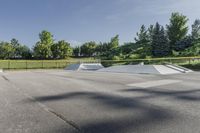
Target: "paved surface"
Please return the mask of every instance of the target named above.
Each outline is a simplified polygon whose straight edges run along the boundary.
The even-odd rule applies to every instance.
[[[200,73],[193,73],[173,75],[164,76],[158,75],[142,75],[118,73],[84,72],[70,72],[57,70],[47,71],[37,71],[20,72],[10,72],[0,73],[0,133],[77,133],[81,132],[88,133],[170,133],[200,133]]]

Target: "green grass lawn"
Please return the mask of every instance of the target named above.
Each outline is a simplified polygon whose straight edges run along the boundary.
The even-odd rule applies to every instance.
[[[85,62],[98,62],[98,60],[96,60],[93,58],[69,58],[65,60],[0,60],[0,68],[3,69],[46,69],[63,68],[67,67],[70,64]],[[200,70],[200,57],[193,57],[195,58],[186,57],[182,58],[164,58],[146,59],[127,60],[103,60],[101,61],[104,66],[120,65],[127,64],[137,64],[143,62],[146,64],[160,64],[171,63],[183,66],[193,70]]]
[[[75,63],[84,62],[92,62],[97,61],[92,58],[68,58],[70,59],[62,60],[0,60],[0,68],[3,69],[43,69],[60,68],[65,68],[67,65]]]

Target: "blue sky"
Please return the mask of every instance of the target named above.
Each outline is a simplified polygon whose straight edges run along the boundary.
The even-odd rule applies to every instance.
[[[169,21],[170,13],[177,11],[187,15],[190,20],[189,23],[190,25],[196,18],[200,18],[200,0],[0,0],[0,41],[8,41],[12,38],[17,38],[22,43],[31,47],[38,41],[38,33],[45,29],[52,32],[56,41],[61,40],[65,40],[75,44],[79,44],[88,41],[93,41],[100,42],[109,41],[111,37],[115,36],[116,34],[120,34],[120,43],[133,41],[136,33],[142,24],[148,25],[156,23],[157,21],[161,24],[166,25]]]

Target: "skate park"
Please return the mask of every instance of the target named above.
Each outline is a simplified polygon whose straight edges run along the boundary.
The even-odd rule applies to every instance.
[[[120,73],[124,73],[141,74],[159,74],[163,75],[174,74],[186,73],[193,72],[192,70],[176,65],[168,63],[167,64],[159,65],[147,65],[143,63],[145,62],[141,62],[141,63],[134,65],[117,65],[105,68],[101,63],[80,63],[72,64],[66,67],[65,70],[78,71],[90,71],[103,72]]]
[[[200,73],[178,66],[169,64],[161,65],[146,65],[142,63],[135,65],[119,65],[108,67],[104,67],[99,63],[75,63],[62,70],[37,70],[5,71],[0,73],[0,102],[1,112],[0,117],[3,122],[0,126],[1,130],[5,133],[10,132],[32,132],[55,133],[53,132],[64,133],[66,132],[75,133],[83,132],[88,133],[130,133],[134,132],[141,133],[145,132],[154,133],[164,133],[173,132],[177,133],[200,132],[199,126],[200,118],[199,110],[200,94],[199,84],[200,78]],[[14,109],[16,113],[9,112]]]

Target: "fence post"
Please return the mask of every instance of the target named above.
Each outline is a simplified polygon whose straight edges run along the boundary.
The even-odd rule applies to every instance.
[[[26,59],[26,71],[28,68],[28,63]]]
[[[8,62],[8,69],[10,69],[10,59]]]
[[[56,61],[56,68],[58,68],[58,61]]]
[[[44,67],[44,63],[42,59],[42,70]]]

